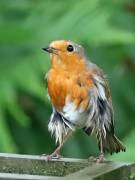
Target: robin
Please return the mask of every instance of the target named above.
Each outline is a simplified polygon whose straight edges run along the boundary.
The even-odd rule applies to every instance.
[[[82,129],[88,135],[95,134],[97,140],[100,153],[97,159],[98,162],[104,162],[104,153],[108,152],[111,154],[115,152],[125,151],[126,149],[119,139],[115,136],[114,131],[113,112],[111,96],[106,77],[101,69],[96,65],[89,60],[85,55],[83,47],[71,41],[61,40],[54,41],[46,48],[42,49],[50,54],[51,62],[51,68],[47,75],[48,92],[53,107],[53,111],[49,123],[48,128],[52,135],[54,135],[58,146],[52,154],[48,156],[48,159],[54,158],[60,158],[60,151],[63,145],[70,136],[78,129]]]

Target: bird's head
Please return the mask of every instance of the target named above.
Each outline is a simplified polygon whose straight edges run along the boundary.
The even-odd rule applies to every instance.
[[[42,49],[50,54],[51,58],[52,62],[51,60],[53,66],[57,65],[62,66],[62,65],[66,67],[72,66],[76,66],[79,65],[84,64],[84,52],[83,47],[71,41],[61,40],[57,40],[59,41],[54,41],[50,43],[49,47],[45,48]]]

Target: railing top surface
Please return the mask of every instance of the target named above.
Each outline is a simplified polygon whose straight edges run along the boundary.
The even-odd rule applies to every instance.
[[[14,154],[0,153],[0,179],[24,179],[24,180],[28,179],[38,180],[45,179],[43,180],[50,179],[69,179],[72,177],[73,180],[78,179],[78,180],[83,178],[84,180],[88,178],[89,179],[94,179],[104,175],[105,174],[111,173],[117,171],[118,171],[117,175],[121,176],[121,172],[127,174],[128,174],[129,170],[128,171],[126,167],[128,167],[132,165],[130,163],[122,162],[117,162],[105,161],[104,163],[98,164],[94,161],[89,159],[82,159],[66,158],[62,158],[58,160],[57,159],[47,162],[45,156],[33,155],[26,155]],[[127,171],[124,170],[126,169]]]

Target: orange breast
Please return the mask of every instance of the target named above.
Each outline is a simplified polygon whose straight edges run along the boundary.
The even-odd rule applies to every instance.
[[[82,106],[87,107],[88,103],[89,95],[90,88],[93,86],[93,82],[91,77],[90,72],[83,72],[79,74],[79,73],[72,72],[70,73],[66,71],[59,68],[54,68],[56,69],[51,69],[48,75],[48,92],[52,101],[52,102],[56,109],[61,110],[62,110],[64,106],[66,101],[70,101],[75,103],[77,107],[80,106]]]

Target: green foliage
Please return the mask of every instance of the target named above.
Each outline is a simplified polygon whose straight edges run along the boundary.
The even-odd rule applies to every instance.
[[[127,147],[127,152],[114,156],[115,159],[130,160],[135,160],[132,156],[134,152],[133,146],[135,133],[134,134],[135,126],[135,103],[134,98],[135,82],[134,78],[135,72],[135,19],[135,5],[134,1],[121,0],[119,1],[95,0],[71,1],[37,0],[39,1],[29,0],[14,1],[6,0],[8,1],[1,0],[0,5],[0,56],[0,108],[0,150],[4,152],[8,152],[35,153],[39,154],[44,152],[48,153],[53,150],[54,144],[48,132],[47,127],[48,120],[51,113],[51,105],[46,96],[47,92],[45,88],[44,75],[48,71],[50,64],[49,59],[40,48],[47,46],[52,40],[59,39],[70,39],[82,44],[85,48],[89,57],[102,68],[108,75],[112,94],[115,113],[116,129],[117,133],[125,143]],[[98,151],[96,146],[95,139],[91,138],[80,132],[70,139],[64,148],[64,154],[68,156],[86,157],[91,154],[95,155]]]

